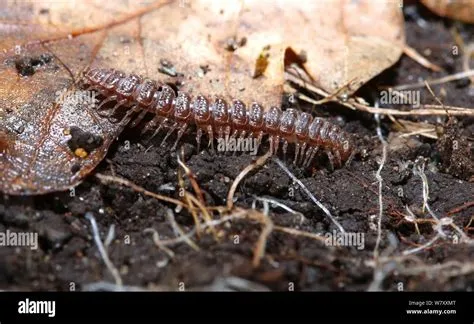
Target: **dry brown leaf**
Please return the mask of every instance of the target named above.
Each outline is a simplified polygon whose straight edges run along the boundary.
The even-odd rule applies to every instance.
[[[392,65],[400,58],[405,44],[404,21],[399,1],[310,1],[302,2],[308,7],[303,10],[295,10],[301,13],[302,21],[311,21],[308,27],[296,23],[292,24],[293,34],[302,29],[303,37],[297,39],[293,38],[288,44],[297,52],[303,50],[307,51],[307,62],[305,66],[314,79],[317,86],[329,93],[333,93],[348,84],[350,85],[345,94],[351,94],[373,77]],[[291,6],[297,7],[296,3]]]
[[[73,79],[87,66],[94,56],[97,48],[103,48],[104,31],[84,33],[88,28],[92,30],[106,19],[122,22],[141,13],[143,8],[116,7],[103,9],[96,2],[97,10],[91,10],[91,6],[83,6],[77,1],[78,7],[66,2],[43,2],[33,1],[16,3],[3,11],[0,27],[1,38],[0,49],[0,131],[0,163],[1,191],[10,194],[36,194],[67,189],[79,183],[104,157],[109,146],[119,133],[118,126],[98,116],[88,105],[92,102],[85,92],[74,92]],[[134,37],[136,28],[125,34]],[[67,37],[74,34],[78,37]]]
[[[57,93],[65,88],[75,90],[73,82],[88,65],[121,69],[125,72],[145,75],[153,79],[176,84],[184,91],[241,99],[247,102],[258,100],[266,106],[280,105],[284,79],[285,54],[289,47],[297,53],[306,52],[305,68],[321,89],[332,92],[351,81],[350,93],[398,60],[404,44],[403,19],[399,1],[301,1],[220,1],[214,0],[138,2],[98,1],[50,2],[32,0],[5,7],[0,17],[0,62],[0,127],[1,191],[11,194],[35,194],[66,189],[79,183],[103,158],[110,144],[120,131],[117,126],[96,116],[93,110],[82,104],[63,104]],[[92,138],[95,146],[86,150],[80,144],[68,145],[70,127],[86,133],[80,139]]]
[[[421,2],[432,11],[441,16],[469,23],[474,23],[474,0],[458,0],[454,1],[450,0],[422,0]]]

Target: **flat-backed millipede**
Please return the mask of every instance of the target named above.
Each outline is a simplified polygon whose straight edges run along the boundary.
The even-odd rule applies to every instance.
[[[321,118],[313,118],[310,114],[290,108],[283,111],[278,107],[272,107],[266,111],[260,103],[254,102],[248,107],[240,100],[233,100],[230,105],[226,100],[218,97],[213,101],[202,95],[198,95],[193,98],[186,92],[176,91],[168,85],[132,74],[128,75],[115,69],[100,69],[92,68],[85,71],[82,83],[89,90],[98,91],[104,98],[97,108],[98,112],[108,102],[116,102],[110,113],[101,116],[112,117],[120,107],[128,107],[125,115],[119,121],[123,127],[129,124],[133,127],[140,123],[148,112],[155,116],[143,128],[142,134],[155,128],[152,138],[163,128],[169,129],[162,143],[175,131],[178,133],[172,149],[174,149],[189,126],[195,125],[197,130],[198,151],[203,133],[207,133],[212,149],[214,139],[232,138],[255,138],[259,146],[264,136],[268,136],[271,154],[277,154],[281,142],[283,152],[286,156],[289,143],[295,143],[293,163],[308,167],[318,152],[325,152],[332,167],[340,167],[352,157],[353,149],[349,135],[333,124]]]

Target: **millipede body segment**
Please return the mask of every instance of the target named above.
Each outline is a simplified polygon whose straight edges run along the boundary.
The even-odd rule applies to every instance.
[[[276,154],[281,143],[283,152],[286,156],[289,144],[294,144],[294,164],[309,166],[318,152],[325,152],[332,166],[339,167],[351,157],[353,150],[349,135],[344,132],[337,126],[321,118],[313,118],[310,114],[290,108],[283,111],[278,107],[271,107],[266,111],[260,103],[253,102],[248,106],[240,100],[234,100],[230,103],[222,98],[217,97],[212,100],[208,97],[202,95],[192,96],[185,92],[175,91],[168,85],[132,74],[128,75],[115,69],[92,69],[85,71],[83,82],[88,88],[99,92],[105,99],[96,107],[99,111],[108,102],[116,102],[111,112],[103,116],[112,117],[120,107],[128,107],[127,112],[120,122],[124,126],[130,123],[133,128],[150,112],[155,117],[145,125],[142,133],[155,129],[152,138],[163,128],[168,130],[163,142],[173,133],[177,131],[174,149],[189,126],[195,125],[197,129],[196,138],[199,150],[202,135],[206,133],[209,138],[209,145],[213,147],[213,139],[236,139],[255,138],[259,145],[263,137],[268,136],[271,153]]]

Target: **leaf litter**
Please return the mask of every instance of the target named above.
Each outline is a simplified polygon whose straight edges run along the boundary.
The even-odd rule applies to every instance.
[[[98,280],[97,276],[91,273],[103,272],[98,281],[110,276],[106,273],[109,269],[113,277],[117,279],[117,270],[127,284],[149,285],[151,290],[158,284],[162,290],[164,284],[166,290],[175,290],[181,280],[185,280],[188,286],[199,286],[206,283],[212,282],[211,278],[233,275],[249,278],[264,283],[277,289],[288,289],[288,279],[297,282],[297,286],[302,289],[361,289],[360,281],[364,281],[363,289],[376,290],[384,289],[391,290],[395,289],[386,278],[395,276],[405,283],[408,289],[422,289],[427,285],[432,289],[446,289],[446,285],[453,287],[462,287],[473,271],[474,267],[470,264],[462,266],[455,260],[464,258],[470,253],[467,244],[450,244],[455,236],[464,243],[469,243],[469,238],[466,234],[471,230],[469,218],[469,202],[465,201],[470,189],[469,184],[439,173],[432,165],[420,167],[419,162],[411,166],[413,175],[410,177],[410,161],[404,161],[422,152],[421,145],[417,139],[413,140],[417,145],[398,152],[392,152],[389,141],[387,149],[389,155],[380,160],[380,147],[370,138],[371,134],[358,121],[352,121],[350,126],[354,127],[361,133],[360,144],[369,152],[346,170],[341,170],[332,174],[321,172],[315,177],[307,178],[296,170],[297,174],[305,179],[299,183],[303,191],[289,198],[288,193],[292,192],[291,171],[284,173],[273,167],[258,165],[262,170],[252,175],[238,176],[250,164],[249,159],[244,156],[235,157],[221,156],[216,162],[208,154],[190,155],[189,151],[176,162],[176,157],[162,152],[160,148],[151,148],[146,157],[138,144],[126,149],[119,143],[119,154],[114,153],[109,161],[110,165],[99,167],[103,171],[110,172],[113,176],[98,174],[99,184],[87,180],[86,187],[78,186],[80,196],[55,196],[64,207],[53,207],[46,201],[44,206],[55,210],[53,215],[44,215],[51,220],[66,207],[68,211],[63,219],[57,221],[62,223],[66,220],[78,228],[88,223],[83,217],[87,211],[97,210],[99,214],[109,216],[96,219],[104,226],[110,226],[110,222],[118,221],[118,235],[132,235],[139,245],[132,248],[123,245],[111,244],[109,253],[125,253],[124,257],[114,258],[118,263],[116,268],[112,265],[106,253],[101,252],[101,256],[106,264],[105,270],[97,266],[91,266],[94,270],[88,269],[87,281]],[[168,50],[170,54],[178,47],[182,49],[189,45],[190,30],[180,31],[179,23],[161,26],[170,32],[161,39],[153,38],[151,30],[144,28],[143,22],[156,14],[163,14],[160,9],[162,5],[183,25],[187,17],[193,17],[189,12],[183,13],[172,12],[171,7],[192,10],[194,2],[182,1],[177,4],[155,4],[156,10],[147,11],[147,7],[136,8],[135,13],[115,7],[107,17],[114,16],[109,24],[98,19],[95,26],[81,26],[80,22],[68,31],[63,30],[55,36],[39,28],[37,32],[51,41],[38,42],[32,37],[32,44],[26,47],[29,51],[18,61],[8,61],[2,68],[0,77],[12,84],[12,80],[31,87],[18,87],[17,92],[24,91],[18,102],[8,96],[11,92],[1,85],[0,96],[2,103],[8,103],[10,110],[20,110],[29,104],[39,108],[43,102],[43,121],[45,117],[52,116],[53,124],[39,122],[34,126],[43,126],[43,129],[54,129],[55,133],[46,133],[44,142],[59,138],[59,129],[63,140],[54,152],[68,152],[70,158],[91,163],[99,163],[106,153],[108,145],[122,132],[110,124],[109,132],[94,129],[82,119],[83,124],[64,127],[54,116],[64,113],[80,113],[72,109],[67,110],[64,104],[52,109],[53,105],[44,104],[54,102],[64,89],[74,90],[73,81],[87,65],[98,65],[112,67],[119,66],[128,72],[137,71],[160,80],[166,79],[190,92],[221,88],[231,97],[236,93],[241,98],[251,98],[256,94],[269,100],[280,101],[282,84],[274,77],[284,74],[277,66],[286,65],[288,57],[279,54],[297,53],[297,64],[310,74],[315,71],[309,67],[313,53],[308,49],[313,44],[307,44],[301,51],[295,43],[283,45],[275,41],[275,46],[260,48],[256,45],[255,55],[250,51],[253,33],[240,33],[238,27],[232,36],[217,37],[225,33],[223,28],[219,28],[215,33],[207,35],[206,41],[203,37],[195,38],[203,43],[195,47],[205,50],[203,57],[211,57],[210,61],[200,62],[200,51],[191,52],[192,62],[188,61],[183,53],[176,61],[175,56],[160,56]],[[347,230],[362,230],[368,226],[376,230],[366,230],[366,251],[359,252],[344,248],[333,248],[322,244],[321,230],[330,232],[334,227],[319,206],[308,205],[307,192],[323,206],[327,206],[343,228]],[[392,62],[382,56],[384,67],[377,72],[362,73],[359,80],[351,78],[349,73],[338,74],[336,83],[331,81],[327,85],[317,72],[313,74],[315,86],[328,95],[340,91],[342,87],[346,94],[353,94],[363,83],[358,83],[365,78],[365,82],[395,63],[401,54],[396,48],[400,49],[404,45],[400,43],[391,48],[398,57]],[[13,190],[18,193],[25,192],[29,194],[49,191],[47,185],[51,185],[51,191],[58,191],[57,178],[50,179],[46,172],[46,179],[42,179],[37,189],[33,181],[18,184]],[[23,124],[10,121],[9,125],[12,130],[4,131],[0,134],[0,146],[3,158],[6,153],[13,152],[13,156],[17,156],[14,150],[22,146],[10,145],[17,138],[13,131],[18,134],[26,131],[20,127],[15,131],[14,127]],[[89,257],[96,257],[96,250],[85,240],[77,238],[65,245],[65,253],[75,252],[80,257],[84,257],[83,252]],[[174,192],[177,199],[154,193],[165,183],[176,182],[176,170],[185,169],[184,175],[178,172],[179,184],[178,188],[184,189],[184,197],[180,194],[182,190]],[[160,260],[151,266],[145,261],[131,257],[127,260],[127,254],[137,255],[137,249],[140,255],[174,257],[173,263],[164,266],[163,271],[156,270],[169,262]],[[225,75],[224,82],[211,87],[204,82],[187,81],[186,77],[193,76],[193,70],[197,78],[206,78],[214,73],[220,76]],[[60,261],[68,271],[55,273],[57,282],[68,282],[78,275],[66,259]],[[434,248],[452,252],[439,267],[431,265],[431,252]],[[228,186],[223,185],[226,177],[239,179],[241,190],[232,192],[231,202],[226,201]],[[274,197],[260,199],[263,203],[263,209],[250,209],[247,193],[257,197],[261,195]],[[285,206],[285,210],[295,210],[313,223],[301,222],[301,218],[278,213],[273,209],[277,206]],[[205,46],[211,44],[214,36],[223,41],[217,49],[227,55],[226,61]],[[147,244],[142,238],[143,228],[153,229],[153,233],[161,233]],[[38,156],[27,162],[32,165],[44,158],[43,148],[38,145],[42,140],[35,140],[33,146],[40,148]],[[232,253],[226,246],[226,240],[235,240],[235,234],[240,238],[241,243],[229,249],[240,251]],[[454,221],[447,221],[446,217],[439,216],[448,210],[458,212]],[[22,204],[17,205],[17,200],[13,198],[8,203],[12,208],[13,214],[17,210],[23,211]],[[265,84],[254,93],[254,88],[245,86],[253,83],[246,79],[262,81],[258,85]],[[71,168],[77,172],[84,172],[82,179],[93,169],[85,170],[85,164]],[[81,180],[66,180],[69,175],[64,177],[65,188],[78,184]],[[458,139],[460,131],[448,133],[447,139],[452,142]],[[8,47],[6,58],[16,57],[15,48]],[[212,220],[204,219],[205,211],[213,215],[218,214],[220,218]],[[4,218],[8,223],[15,219],[7,208]],[[377,191],[372,184],[374,178],[370,175],[377,169]],[[164,61],[171,64],[164,64],[170,73],[163,73],[158,70]],[[90,110],[84,105],[82,118],[92,118],[86,116]],[[447,200],[439,198],[449,196],[445,190],[457,192]],[[305,271],[295,271],[293,265],[295,261]],[[73,54],[69,60],[68,55],[59,55],[63,52],[70,54],[83,53],[82,58]],[[195,19],[186,22],[198,31]],[[446,98],[446,103],[463,102],[458,99]],[[41,288],[49,286],[39,274]],[[350,43],[365,44],[364,40],[355,40],[349,39]],[[422,74],[426,72],[409,65],[411,70]],[[206,230],[198,236],[199,229],[216,229],[212,233]],[[225,61],[228,65],[218,65],[212,60],[217,58],[220,63]],[[446,279],[459,276],[453,283],[447,283]],[[209,234],[213,235],[216,244],[209,243]],[[253,251],[253,258],[248,262],[248,250]],[[43,59],[45,53],[53,55],[51,60]],[[40,93],[45,93],[38,102],[33,100]],[[401,187],[404,194],[400,196],[396,190],[397,186]],[[177,205],[173,211],[168,208],[164,204]],[[239,15],[245,18],[250,13],[239,11]],[[449,144],[443,136],[443,146],[449,148]],[[375,114],[385,109],[377,107],[375,112],[367,111]],[[93,228],[93,236],[97,237],[97,225]],[[205,7],[201,7],[196,10],[209,13]],[[206,205],[202,206],[200,197],[205,197]],[[390,239],[392,233],[397,233],[398,239]],[[210,260],[208,254],[209,250],[215,252]],[[448,237],[441,238],[439,232],[448,234]],[[268,201],[278,201],[277,205],[272,206]],[[379,126],[379,138],[383,138],[382,130]],[[403,222],[409,223],[409,229],[403,227]],[[464,176],[467,172],[463,171],[456,176]],[[224,205],[233,206],[230,212]],[[48,89],[56,85],[54,93]],[[88,161],[95,156],[97,162]],[[48,88],[41,87],[49,81]],[[58,258],[65,257],[59,251]],[[122,278],[116,285],[122,286]],[[395,108],[384,113],[389,115]],[[19,115],[26,119],[29,114]],[[190,217],[197,212],[198,218]],[[373,220],[378,221],[378,224],[369,223]],[[365,264],[360,264],[361,255]],[[30,52],[29,46],[37,50]],[[256,65],[259,57],[264,58]],[[450,110],[448,104],[442,107]],[[469,146],[463,146],[468,153]],[[48,153],[54,150],[46,147]],[[68,46],[73,42],[77,47]],[[142,37],[146,32],[150,37]],[[434,224],[433,229],[426,225]],[[173,43],[172,39],[182,41]],[[342,61],[337,60],[340,68]],[[125,178],[134,179],[133,183]],[[105,131],[107,125],[101,125]],[[233,266],[230,274],[229,265]],[[79,218],[73,220],[71,215]],[[166,214],[169,221],[163,218]],[[13,40],[12,46],[18,42]],[[408,64],[403,59],[402,64]],[[36,174],[30,170],[30,175]],[[85,232],[80,235],[88,236]],[[197,240],[193,241],[196,233]],[[386,46],[379,46],[386,50]],[[397,84],[402,83],[399,78]],[[349,269],[356,269],[354,273]]]
[[[76,91],[74,81],[87,66],[119,68],[128,73],[135,73],[168,83],[179,85],[179,89],[195,94],[221,95],[227,98],[238,98],[246,102],[257,100],[267,107],[282,104],[286,48],[290,48],[299,53],[306,53],[305,69],[321,88],[330,92],[350,82],[348,92],[353,92],[371,78],[398,61],[404,41],[403,20],[400,7],[384,2],[374,6],[367,0],[355,5],[352,1],[328,2],[306,2],[230,1],[223,3],[208,0],[196,1],[157,2],[146,6],[142,4],[115,4],[112,10],[97,1],[80,4],[72,9],[70,3],[27,1],[18,6],[10,6],[5,10],[2,27],[3,38],[1,46],[2,54],[0,101],[2,105],[1,117],[3,146],[2,191],[11,194],[38,194],[65,190],[79,184],[97,165],[104,157],[111,143],[122,130],[106,120],[99,118],[89,106],[86,95]],[[80,146],[71,150],[67,144],[71,126],[102,140],[90,153]],[[370,21],[379,16],[386,17],[377,29],[372,28]],[[174,72],[164,74],[157,67],[163,66],[164,61],[171,65]],[[29,124],[20,134],[12,129],[20,123]],[[74,99],[72,104],[59,94],[65,90]],[[281,18],[289,23],[282,24]],[[344,24],[337,23],[341,18]],[[204,65],[206,73],[201,72]]]

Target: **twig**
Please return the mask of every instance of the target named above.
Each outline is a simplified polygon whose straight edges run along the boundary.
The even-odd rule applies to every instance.
[[[426,83],[430,85],[434,85],[441,84],[449,82],[454,81],[468,77],[474,76],[474,70],[466,70],[468,71],[459,72],[454,74],[431,80],[425,80],[420,82],[409,84],[400,85],[392,87],[389,87],[393,90],[401,90],[421,88],[425,87]]]
[[[90,221],[92,228],[94,241],[106,266],[114,278],[117,285],[122,286],[122,280],[118,271],[114,266],[110,260],[106,250],[102,243],[96,221],[92,213],[88,211],[85,215],[86,219]]]
[[[201,250],[200,249],[190,238],[188,238],[177,223],[175,219],[174,214],[172,210],[168,208],[166,211],[166,215],[173,229],[173,230],[178,237],[183,237],[184,241],[192,248],[197,251]]]
[[[470,63],[471,59],[474,55],[474,43],[471,43],[464,47],[463,52],[463,68],[466,72],[470,70]],[[473,83],[474,85],[474,74],[471,76],[470,77],[471,83]]]
[[[409,216],[405,216],[405,219],[410,222],[414,223],[414,225],[418,235],[421,235],[416,218],[415,214],[414,214],[408,206],[409,205],[405,205],[406,209],[409,214]]]
[[[414,166],[414,167],[413,171],[415,175],[419,175],[422,180],[422,185],[423,205],[423,209],[425,209],[426,208],[433,219],[439,224],[440,220],[431,209],[429,203],[428,204],[429,196],[429,184],[425,173],[424,172],[424,164],[423,167],[418,166]],[[441,237],[445,237],[447,236],[443,231],[441,226],[435,226],[434,228],[436,229]]]
[[[200,210],[201,210],[204,220],[211,224],[211,223],[212,219],[212,218],[205,206],[193,196],[188,194],[188,198],[190,199],[193,204],[197,205]],[[219,238],[218,237],[217,233],[214,227],[211,225],[210,228],[210,229],[213,234],[215,239]],[[200,225],[198,222],[197,226],[197,230],[199,229]]]
[[[153,241],[156,246],[164,251],[170,258],[174,258],[175,255],[173,251],[165,246],[161,241],[160,241],[158,232],[154,229],[152,228],[148,228],[144,230],[144,233],[152,233],[152,237]]]
[[[325,237],[318,234],[316,234],[291,228],[274,225],[273,230],[278,231],[297,236],[301,236],[306,237],[323,242],[326,242],[326,238]],[[339,248],[338,244],[334,247]]]
[[[210,226],[216,226],[231,220],[244,218],[248,212],[244,210],[221,218],[217,220],[214,220],[208,223],[204,223],[201,228],[204,229]],[[196,232],[196,228],[194,228],[191,230],[183,236],[181,236],[177,238],[166,240],[162,240],[160,241],[162,245],[172,245],[185,241],[186,238],[189,238],[193,236]]]
[[[183,169],[190,180],[192,186],[195,192],[198,197],[200,202],[204,205],[205,203],[204,197],[202,191],[199,186],[197,182],[196,178],[192,171],[186,166],[184,162],[180,159],[179,154],[177,154],[177,159],[178,163]]]
[[[424,81],[426,87],[430,93],[441,106],[444,107],[444,105],[440,99],[435,94],[432,89],[430,85],[427,81]]]
[[[411,249],[406,250],[402,252],[402,255],[407,255],[416,253],[425,249],[432,245],[435,242],[440,238],[442,237],[439,233],[426,243],[418,247]]]
[[[434,128],[432,129],[422,129],[408,133],[403,134],[398,137],[402,137],[400,138],[408,137],[416,135],[422,135],[429,138],[434,139],[438,139],[438,137],[435,133],[435,129]]]
[[[400,116],[444,116],[448,115],[455,116],[474,116],[474,109],[450,106],[426,105],[420,105],[419,107],[404,111],[396,109],[380,108],[372,107],[366,104],[363,104],[352,98],[347,101],[342,101],[336,96],[333,101],[338,103],[343,106],[352,110],[357,110],[373,114]],[[330,96],[327,92],[319,88],[300,79],[289,71],[287,71],[287,79],[292,82],[308,90],[325,97]],[[314,104],[318,102],[318,101],[303,95],[299,95],[300,98],[310,103]]]
[[[332,216],[330,212],[321,202],[317,200],[314,196],[299,179],[296,178],[283,163],[278,158],[274,157],[275,162],[279,165],[279,166],[293,181],[299,185],[310,199],[320,208],[321,208],[324,212],[329,218],[336,226],[339,230],[340,232],[345,233],[345,231],[341,224]]]
[[[474,201],[469,201],[458,207],[454,208],[447,212],[448,215],[450,215],[461,212],[463,210],[468,208],[472,206],[474,206]]]
[[[407,45],[404,45],[403,50],[406,55],[421,65],[436,72],[442,71],[442,68],[430,62],[425,58],[418,53],[415,49]]]
[[[367,291],[382,291],[381,286],[386,277],[392,273],[397,268],[395,262],[389,262],[387,263],[386,263],[381,266],[375,268],[374,273],[373,279],[371,283],[367,289]]]
[[[446,273],[443,273],[447,278],[452,277],[457,277],[468,274],[474,272],[474,263],[472,262],[447,261],[447,262],[439,264],[432,265],[428,265],[416,266],[407,268],[403,267],[398,268],[397,270],[400,274],[407,275],[418,275],[422,273],[432,274],[443,271]],[[457,269],[449,271],[448,268],[457,268]]]
[[[128,180],[122,178],[100,174],[96,174],[95,176],[104,183],[112,182],[126,186],[131,188],[135,191],[154,198],[160,200],[175,204],[184,207],[187,205],[179,200],[168,197],[151,192],[133,183]]]
[[[266,215],[262,214],[259,215],[263,215],[262,219],[262,223],[264,227],[260,235],[255,248],[253,259],[252,263],[253,267],[258,267],[265,253],[266,245],[268,238],[274,227],[274,225],[270,218]]]
[[[306,221],[306,217],[301,213],[297,211],[296,211],[282,203],[276,200],[263,197],[260,197],[254,196],[254,199],[260,201],[270,203],[287,211],[295,215],[296,215],[300,216],[301,220],[301,224],[305,219]],[[251,207],[255,209],[255,204],[254,203]]]
[[[379,212],[377,224],[377,237],[373,255],[374,255],[374,259],[377,259],[379,254],[378,250],[381,240],[381,228],[383,213],[383,199],[382,195],[383,183],[383,179],[381,175],[381,172],[385,164],[387,157],[387,143],[383,137],[381,129],[380,120],[380,116],[377,114],[374,116],[377,123],[377,135],[382,144],[382,158],[378,169],[375,176],[379,184],[378,196],[379,204]]]
[[[145,291],[149,290],[141,287],[133,286],[129,286],[119,285],[103,281],[99,281],[99,282],[90,283],[83,285],[82,290],[83,291],[90,292],[103,291],[124,292],[128,292],[132,291],[134,292],[141,291]]]
[[[112,224],[109,229],[108,233],[104,242],[104,246],[107,248],[108,248],[110,244],[111,244],[115,237],[115,224]]]
[[[260,157],[253,163],[244,168],[235,179],[233,183],[232,184],[227,196],[227,207],[230,211],[233,207],[233,201],[235,192],[240,182],[248,173],[257,168],[260,167],[265,164],[268,158],[272,155],[270,150],[269,152],[268,152],[264,155]]]
[[[406,116],[427,116],[431,115],[436,116],[444,116],[448,115],[455,116],[474,116],[474,109],[458,107],[449,106],[427,105],[422,105],[418,108],[414,108],[406,111],[396,110],[398,109],[378,108],[372,107],[357,103],[357,102],[349,100],[358,110],[370,113],[383,115]]]
[[[192,196],[185,188],[185,183],[181,173],[182,173],[181,169],[178,169],[177,172],[179,189],[179,193],[183,198],[183,199],[189,207],[188,209],[190,212],[193,218],[194,222],[196,226],[196,232],[198,240],[201,237],[200,220],[194,205],[192,202],[190,197]]]

